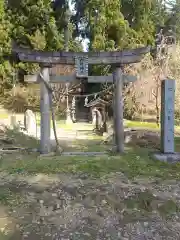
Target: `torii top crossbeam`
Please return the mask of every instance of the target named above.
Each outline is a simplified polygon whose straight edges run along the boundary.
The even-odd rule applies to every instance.
[[[87,58],[88,64],[128,64],[133,63],[140,62],[144,54],[148,53],[150,51],[150,47],[141,47],[143,48],[138,48],[136,49],[119,51],[109,52],[66,52],[64,51],[54,52],[31,50],[23,48],[15,48],[14,47],[13,52],[17,54],[20,61],[25,62],[37,63],[42,64],[65,64],[74,65],[75,63],[75,58]]]

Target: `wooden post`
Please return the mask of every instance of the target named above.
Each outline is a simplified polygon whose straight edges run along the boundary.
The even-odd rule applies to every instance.
[[[40,104],[41,118],[41,128],[40,147],[40,153],[42,154],[46,154],[50,152],[51,151],[50,138],[50,128],[51,130],[50,121],[50,99],[49,95],[48,90],[42,80],[40,84],[41,96]],[[49,69],[47,68],[42,68],[41,71],[44,81],[49,82]]]
[[[114,128],[115,142],[118,154],[119,153],[123,153],[124,151],[124,135],[123,116],[123,94],[122,96],[123,86],[122,71],[120,67],[117,67],[114,72],[113,74],[113,78],[115,86],[114,97]]]

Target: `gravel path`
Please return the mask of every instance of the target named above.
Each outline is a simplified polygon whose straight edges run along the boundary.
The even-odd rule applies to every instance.
[[[122,173],[117,173],[108,176],[108,179],[92,179],[86,175],[51,175],[47,176],[42,174],[35,176],[4,176],[0,175],[0,188],[1,192],[8,188],[11,193],[9,214],[1,206],[0,211],[6,225],[0,229],[5,233],[11,234],[9,240],[77,240],[148,240],[164,240],[169,239],[176,240],[180,240],[180,216],[178,211],[180,195],[179,190],[180,183],[175,181],[167,181],[157,185],[157,183],[146,179],[140,179],[133,182],[128,180]]]
[[[66,138],[73,139],[77,137],[77,131],[69,130],[69,131],[62,129],[58,128],[60,129],[57,129],[57,134],[58,138],[62,139]],[[32,136],[38,139],[40,139],[40,128],[38,125],[37,129],[37,133],[35,132],[29,133],[29,134],[25,132],[25,134],[31,135]],[[50,136],[51,140],[55,140],[54,133],[53,129],[51,128]]]

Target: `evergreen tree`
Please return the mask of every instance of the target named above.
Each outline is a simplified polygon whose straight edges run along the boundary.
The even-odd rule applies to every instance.
[[[173,31],[173,32],[175,36],[177,41],[179,41],[180,39],[180,0],[173,1],[173,0],[168,2],[169,14],[166,22],[166,26]]]
[[[144,45],[152,44],[154,39],[153,35],[155,30],[154,26],[153,17],[154,10],[156,6],[155,4],[155,0],[132,0],[134,1],[126,0],[122,0],[121,3],[121,11],[125,18],[128,22],[131,28],[132,29],[136,31],[138,40]]]
[[[0,84],[1,92],[2,92],[4,87],[9,87],[11,83],[13,71],[10,63],[8,58],[11,52],[11,40],[10,35],[11,29],[11,25],[8,19],[8,15],[6,13],[6,9],[5,0],[0,0],[0,43]]]
[[[76,25],[76,33],[82,35],[80,36],[89,38],[90,42],[90,50],[107,50],[120,49],[128,47],[132,47],[139,43],[136,40],[137,36],[135,31],[130,28],[127,19],[126,21],[121,11],[121,5],[119,0],[105,0],[107,1],[93,0],[85,1],[75,0],[75,4],[76,14],[74,17],[74,21]],[[79,30],[79,25],[81,27]]]
[[[68,0],[4,0],[0,0],[0,77],[8,82],[12,82],[11,75],[15,72],[14,67],[19,67],[21,71],[31,73],[37,70],[37,65],[31,64],[25,64],[19,63],[18,66],[13,65],[10,58],[11,48],[11,40],[15,41],[18,45],[27,47],[33,49],[50,50],[54,51],[64,49],[65,41],[64,43],[65,13],[69,10],[70,16],[68,27],[69,31],[69,37],[68,46],[70,51],[79,51],[83,49],[77,38],[80,37],[90,39],[89,50],[94,51],[123,49],[126,48],[134,48],[143,45],[153,44],[157,25],[164,26],[176,25],[177,38],[179,38],[179,11],[180,1],[169,0],[169,5],[164,5],[163,1],[159,0],[72,0],[75,5],[75,14],[70,12]],[[101,67],[101,71],[105,71]]]
[[[33,49],[55,51],[64,49],[64,35],[63,24],[60,26],[57,20],[54,7],[51,0],[11,0],[8,3],[9,16],[11,16],[10,20],[13,25],[12,34],[12,38],[16,43],[17,45]],[[38,65],[34,64],[23,63],[19,63],[19,67],[24,76],[25,72],[30,73],[38,70]],[[69,42],[71,49],[77,49],[78,43],[74,41]]]

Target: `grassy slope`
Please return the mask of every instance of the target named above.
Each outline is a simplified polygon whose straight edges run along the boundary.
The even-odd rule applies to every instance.
[[[91,175],[100,176],[106,175],[111,172],[116,172],[120,171],[124,173],[131,178],[144,176],[142,177],[165,178],[173,178],[180,179],[180,164],[174,164],[172,165],[152,160],[149,154],[156,149],[154,149],[135,146],[127,146],[124,156],[110,156],[112,155],[94,157],[80,156],[67,156],[69,157],[61,156],[54,156],[46,157],[42,158],[35,154],[22,153],[18,153],[11,155],[1,155],[0,166],[1,171],[6,171],[10,173],[20,172],[37,173],[50,173],[69,172],[73,173],[80,172],[85,172]],[[73,147],[79,150],[83,150],[83,146],[85,151],[95,151],[108,150],[110,146],[103,145],[100,141],[90,139],[90,145],[86,146],[87,142],[81,141],[77,142]],[[12,137],[17,140],[15,145],[23,146],[34,147],[39,143],[33,139],[18,133],[13,132],[9,131],[8,136]],[[180,150],[180,137],[175,138],[176,148],[177,151]],[[137,126],[137,123],[130,123],[131,126]],[[149,124],[151,129],[152,124]],[[145,126],[147,129],[147,122]]]
[[[130,121],[126,121],[126,125],[129,127],[141,128],[146,129],[156,130],[160,130],[160,126],[158,127],[156,123],[150,122],[146,122]],[[180,126],[175,126],[175,130],[178,131],[180,130]]]
[[[180,164],[173,164],[173,165],[152,160],[149,156],[149,153],[154,149],[130,146],[126,148],[126,153],[121,156],[112,156],[110,155],[98,157],[90,157],[80,156],[72,157],[54,156],[40,157],[34,153],[17,153],[0,155],[0,163],[1,179],[4,173],[10,178],[12,176],[25,176],[37,174],[66,173],[81,173],[89,175],[93,177],[100,178],[104,181],[113,173],[121,172],[128,177],[130,185],[129,191],[132,191],[131,184],[136,184],[137,179],[143,179],[143,184],[147,179],[153,182],[157,186],[163,184],[163,180],[180,180]],[[137,196],[133,195],[126,199],[121,200],[116,197],[108,199],[108,206],[120,211],[122,206],[125,207],[127,213],[124,221],[133,222],[143,220],[146,215],[146,219],[148,219],[153,211],[157,211],[156,206],[154,208],[154,201],[158,206],[158,211],[160,215],[168,217],[179,211],[179,205],[177,205],[176,201],[167,199],[159,200],[156,199],[151,191],[149,190],[144,192],[140,191]],[[14,209],[17,213],[22,205],[24,210],[27,206],[27,199],[24,199],[24,195],[18,191],[16,193],[11,189],[2,186],[0,193],[0,209]],[[13,131],[7,131],[7,137],[14,139],[14,146],[36,147],[38,145],[38,141]],[[4,240],[11,239],[21,239],[13,236],[13,228],[8,234],[3,231],[6,227],[6,222],[0,223],[0,239]],[[91,150],[97,149],[102,150],[102,145],[97,143],[97,139],[93,146],[93,140],[91,140],[91,146],[85,146]],[[175,139],[177,149],[180,149],[180,138]],[[31,224],[31,220],[27,219],[24,223],[24,229],[27,224]],[[28,215],[25,210],[20,213],[20,216],[24,216]],[[130,126],[137,127],[138,124],[130,122]],[[79,144],[83,145],[83,141],[78,143],[75,147]],[[29,189],[22,190],[29,192]],[[30,211],[35,211],[32,207]],[[107,150],[109,146],[103,146],[106,147]],[[20,189],[18,185],[16,189]],[[138,184],[134,186],[137,188]],[[147,129],[147,124],[145,126]]]
[[[24,156],[26,155],[14,155],[13,159],[8,156],[4,157],[1,161],[1,170],[6,171],[10,173],[32,173],[30,174],[39,173],[44,173],[48,174],[53,173],[58,173],[62,172],[69,173],[85,172],[93,176],[100,177],[112,172],[122,172],[130,178],[139,177],[161,178],[166,179],[168,178],[173,179],[180,179],[180,164],[176,164],[172,165],[160,162],[154,161],[148,157],[148,150],[144,149],[129,149],[124,156],[117,156],[95,157],[84,157],[80,156],[72,157],[50,157],[40,158],[34,155]]]

